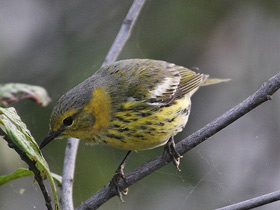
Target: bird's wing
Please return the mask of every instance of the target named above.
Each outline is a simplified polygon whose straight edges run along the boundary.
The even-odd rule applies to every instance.
[[[125,70],[126,75],[129,77],[128,94],[131,98],[129,99],[135,99],[138,101],[143,101],[150,105],[159,106],[163,106],[168,104],[177,98],[183,97],[185,95],[189,93],[191,96],[203,82],[207,79],[208,75],[200,74],[181,66],[178,66],[174,64],[163,61],[152,60],[146,59],[133,59],[129,62],[133,62],[133,64],[128,64],[127,72]],[[130,67],[133,66],[133,69]]]

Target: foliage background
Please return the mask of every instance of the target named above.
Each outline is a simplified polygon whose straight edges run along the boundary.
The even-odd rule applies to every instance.
[[[179,140],[201,127],[243,100],[257,89],[265,81],[279,71],[280,61],[280,6],[278,0],[266,1],[256,1],[237,0],[233,1],[181,0],[149,0],[145,5],[131,37],[119,59],[134,58],[150,58],[164,60],[188,67],[199,67],[201,72],[223,78],[232,78],[231,83],[202,88],[193,98],[193,106],[189,122],[185,130],[175,137]],[[43,108],[29,101],[22,101],[14,106],[39,143],[47,132],[50,112],[58,98],[66,91],[91,75],[102,63],[132,2],[128,0],[45,1],[41,0],[2,0],[0,8],[0,64],[1,82],[20,82],[43,86],[48,90],[53,102],[47,108]],[[171,164],[132,186],[124,204],[115,197],[99,209],[169,209],[188,209],[195,210],[212,209],[264,194],[280,188],[279,178],[280,174],[279,159],[280,140],[279,136],[280,124],[279,112],[280,96],[277,92],[273,100],[261,106],[185,155],[181,163],[182,172],[177,172]],[[126,152],[101,146],[87,146],[82,142],[79,149],[74,187],[74,201],[76,207],[109,181]],[[12,182],[0,188],[0,209],[45,209],[43,198],[39,189],[30,176]],[[61,175],[66,140],[52,142],[43,152],[52,170]],[[0,141],[0,174],[7,174],[24,164],[13,150],[8,148],[5,141]],[[162,152],[162,147],[153,150],[134,153],[128,163],[126,169],[128,171]],[[279,209],[280,203],[274,203],[258,209]]]

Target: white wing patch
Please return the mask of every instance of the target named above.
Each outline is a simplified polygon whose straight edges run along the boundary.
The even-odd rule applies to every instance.
[[[163,105],[167,103],[168,99],[172,99],[176,92],[178,88],[181,78],[180,72],[176,69],[176,65],[171,63],[166,63],[166,69],[170,74],[171,75],[167,76],[160,82],[151,90],[149,92],[148,98],[149,98],[146,102],[151,105]]]
[[[178,84],[174,84],[174,78],[166,77],[163,81],[163,82],[157,85],[154,89],[150,91],[150,98],[156,98],[162,96],[164,96],[162,95],[167,92],[169,91],[167,90],[172,88],[172,85],[176,85]],[[177,88],[173,89],[176,90],[176,89]]]
[[[177,90],[178,86],[180,82],[181,77],[178,75],[179,76],[171,77],[167,77],[163,79],[161,83],[160,83],[151,90],[148,92],[150,92],[149,99],[153,101],[149,102],[148,103],[148,104],[153,105],[161,105],[166,104],[166,101],[162,100],[165,99],[172,98],[175,94]],[[172,72],[172,73],[176,73],[174,72]],[[176,72],[177,73],[177,70]]]

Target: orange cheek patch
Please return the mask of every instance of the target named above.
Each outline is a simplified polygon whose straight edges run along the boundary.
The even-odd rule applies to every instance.
[[[91,101],[85,106],[84,111],[93,114],[95,118],[95,121],[94,130],[104,130],[109,126],[111,113],[112,109],[111,108],[111,99],[108,93],[105,89],[100,88],[96,88],[93,92]]]

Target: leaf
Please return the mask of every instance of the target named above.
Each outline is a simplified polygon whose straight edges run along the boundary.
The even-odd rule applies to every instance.
[[[33,175],[33,172],[27,169],[23,168],[18,168],[17,170],[10,174],[6,175],[0,176],[0,186],[6,183],[15,179],[27,176],[29,176]]]
[[[59,186],[62,186],[62,176],[59,175],[52,172],[51,173],[52,178],[53,176],[54,181],[56,181]]]
[[[50,99],[48,95],[46,90],[44,88],[37,86],[19,83],[8,83],[4,84],[0,84],[0,105],[4,106],[8,106],[13,103],[17,102],[21,99],[30,99],[43,106],[47,106],[51,100]]]
[[[7,175],[4,175],[0,176],[0,186],[9,182],[15,179],[28,176],[32,176],[33,174],[33,172],[28,169],[24,168],[18,168],[17,170]],[[52,178],[53,176],[54,181],[56,181],[59,186],[62,186],[62,177],[59,175],[52,172],[51,173]]]
[[[56,209],[59,209],[59,202],[56,189],[53,178],[50,171],[47,163],[43,157],[39,148],[39,147],[24,123],[22,122],[15,109],[11,107],[12,108],[4,108],[0,107],[0,129],[3,130],[12,142],[15,147],[16,147],[26,154],[30,160],[36,162],[35,166],[40,172],[41,177],[44,179],[48,178],[49,179],[54,198]]]

